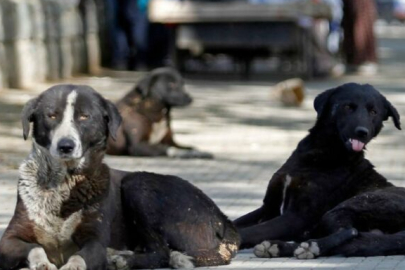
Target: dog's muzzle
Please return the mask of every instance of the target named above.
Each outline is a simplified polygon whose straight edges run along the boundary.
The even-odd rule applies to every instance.
[[[75,149],[76,145],[74,141],[72,139],[66,138],[64,138],[60,140],[57,145],[57,150],[60,156],[68,155],[71,155]]]
[[[69,160],[81,158],[82,154],[82,148],[80,142],[79,142],[73,138],[69,137],[62,137],[62,138],[56,141],[51,147],[50,152],[53,157],[65,160]]]

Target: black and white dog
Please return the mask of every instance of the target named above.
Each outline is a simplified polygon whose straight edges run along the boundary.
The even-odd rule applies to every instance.
[[[318,256],[340,254],[347,256],[371,256],[405,254],[405,189],[394,186],[375,170],[373,166],[364,156],[365,147],[381,130],[384,122],[391,116],[396,127],[401,130],[399,113],[386,98],[370,85],[360,85],[353,82],[323,92],[315,99],[314,106],[318,115],[316,123],[282,167],[274,174],[269,183],[263,204],[260,208],[239,218],[235,222],[240,231],[242,239],[241,248],[256,246],[254,252],[258,257],[270,257],[295,256],[301,259],[313,258]]]
[[[89,87],[78,85],[59,85],[49,89],[25,105],[22,116],[24,138],[28,138],[31,121],[33,125],[33,149],[20,168],[17,203],[14,215],[0,242],[0,268],[5,270],[26,267],[35,270],[77,270],[153,268],[170,266],[176,268],[227,264],[238,250],[239,235],[229,220],[203,192],[180,178],[149,173],[129,173],[110,169],[102,162],[109,133],[114,138],[121,119],[115,106]],[[107,246],[109,250],[107,261]]]

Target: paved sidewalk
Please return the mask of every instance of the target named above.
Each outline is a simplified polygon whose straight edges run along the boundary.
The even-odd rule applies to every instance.
[[[405,41],[398,39],[385,39],[380,41],[381,71],[378,75],[370,78],[344,77],[338,80],[322,80],[307,83],[308,95],[303,106],[299,108],[284,108],[270,96],[271,87],[276,82],[241,82],[235,81],[221,82],[198,80],[189,81],[187,86],[195,100],[191,107],[174,111],[174,128],[177,140],[183,144],[193,145],[202,150],[213,152],[217,158],[213,160],[173,160],[162,158],[145,158],[107,157],[106,161],[112,167],[128,170],[144,170],[158,173],[178,175],[190,181],[209,195],[230,218],[235,218],[260,206],[269,179],[295,148],[296,144],[307,132],[314,122],[316,114],[312,107],[313,98],[322,91],[347,81],[370,82],[380,89],[397,108],[401,115],[405,115],[405,61]],[[30,142],[23,142],[19,120],[19,116],[22,106],[29,99],[50,85],[42,85],[29,91],[12,90],[0,91],[0,235],[4,229],[12,215],[15,205],[17,173],[18,164],[29,152]],[[376,257],[372,258],[346,258],[336,257],[305,261],[290,259],[259,259],[254,257],[250,250],[240,252],[230,266],[210,268],[215,269],[362,269],[405,269],[405,256]],[[405,186],[405,156],[404,133],[396,130],[391,122],[387,122],[380,136],[370,144],[366,155],[376,166],[378,171],[397,184]],[[118,79],[85,77],[68,80],[73,83],[90,84],[108,98],[115,100],[131,88],[136,79],[130,77]]]

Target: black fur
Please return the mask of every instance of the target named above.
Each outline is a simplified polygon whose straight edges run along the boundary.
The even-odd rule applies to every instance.
[[[317,113],[317,122],[283,166],[275,173],[269,183],[263,205],[258,209],[236,220],[235,223],[240,230],[242,239],[241,248],[247,248],[259,244],[265,240],[297,241],[306,240],[312,237],[324,237],[318,240],[309,240],[318,244],[321,253],[314,256],[329,254],[342,254],[348,256],[361,256],[405,254],[405,232],[405,219],[403,219],[405,208],[405,189],[394,186],[375,170],[370,162],[364,158],[364,147],[381,131],[384,121],[391,117],[396,127],[400,130],[400,117],[395,108],[373,86],[350,83],[323,92],[315,99],[314,106]],[[280,256],[292,256],[294,249],[297,254],[302,251],[297,244],[274,242],[285,250]],[[382,235],[362,232],[376,231],[384,233]],[[361,233],[357,238],[357,230]]]

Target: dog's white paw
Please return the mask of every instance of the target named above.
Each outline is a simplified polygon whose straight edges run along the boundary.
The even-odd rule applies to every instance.
[[[42,247],[36,247],[38,248],[34,248],[29,252],[28,256],[29,268],[31,270],[57,270],[57,267],[49,261],[45,251]]]
[[[190,256],[188,256],[180,252],[176,251],[172,251],[170,254],[170,258],[169,265],[174,268],[177,269],[193,269],[194,267],[194,265],[192,261],[194,259]]]
[[[294,252],[294,256],[298,259],[313,259],[319,256],[320,252],[320,250],[318,245],[316,242],[312,242],[308,243],[309,242],[304,242],[300,244],[300,245]]]
[[[272,243],[268,241],[265,241],[255,246],[253,252],[254,253],[256,257],[263,258],[269,258],[278,257],[279,255],[279,249],[278,244],[272,244]]]
[[[124,270],[129,269],[127,258],[133,256],[134,252],[130,250],[117,250],[109,248],[107,250],[107,255],[108,269],[111,270]]]
[[[129,268],[127,260],[125,257],[125,255],[114,255],[108,258],[108,269],[111,270],[128,270]]]
[[[30,266],[30,270],[57,270],[58,268],[53,264],[49,262],[41,262]]]
[[[77,255],[72,255],[74,256],[71,256],[66,264],[59,269],[62,270],[86,270],[87,268],[86,264],[84,260],[81,256]]]

